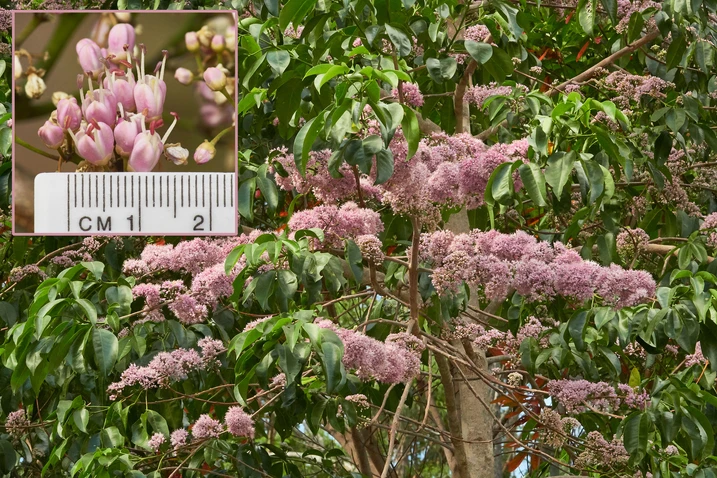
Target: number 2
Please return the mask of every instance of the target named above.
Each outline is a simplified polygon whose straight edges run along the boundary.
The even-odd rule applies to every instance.
[[[202,225],[204,221],[204,217],[201,215],[197,215],[193,218],[196,223],[195,222],[193,230],[196,231],[204,231],[204,229]]]

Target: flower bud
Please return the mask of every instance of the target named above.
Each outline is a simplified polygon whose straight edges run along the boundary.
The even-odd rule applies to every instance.
[[[13,70],[14,68],[14,78],[17,79],[21,78],[23,71],[22,64],[19,55],[16,53],[14,57]]]
[[[69,99],[71,96],[65,92],[57,91],[52,94],[51,100],[54,106],[57,107],[61,99]]]
[[[97,166],[103,166],[107,164],[112,156],[114,145],[114,137],[112,128],[108,125],[104,123],[97,123],[89,126],[86,131],[80,130],[76,135],[70,132],[75,142],[77,154],[90,163]]]
[[[125,158],[129,157],[132,151],[136,137],[141,133],[141,124],[144,120],[142,115],[134,115],[130,120],[120,119],[114,130],[115,144],[116,142],[115,149],[116,153]]]
[[[175,79],[180,83],[184,85],[188,85],[192,82],[194,77],[193,73],[189,70],[185,68],[178,68],[175,72]]]
[[[237,34],[235,25],[231,25],[226,29],[224,37],[225,41],[226,49],[234,54],[237,44]]]
[[[196,32],[187,32],[185,35],[185,43],[186,47],[189,52],[195,52],[199,50],[200,46],[198,37]]]
[[[211,43],[214,33],[207,25],[201,27],[201,28],[197,33],[197,37],[200,45],[207,48],[210,47]]]
[[[157,163],[163,150],[163,145],[160,137],[158,133],[153,133],[149,130],[141,133],[136,137],[133,148],[128,161],[128,167],[130,171],[139,172],[149,172],[153,170]]]
[[[203,76],[206,84],[211,90],[216,91],[220,91],[226,87],[227,83],[227,79],[226,75],[223,71],[218,68],[214,67],[210,67],[205,71]]]
[[[197,164],[204,164],[208,162],[213,159],[216,154],[216,149],[214,145],[209,141],[205,140],[202,144],[198,146],[194,153],[194,159]]]
[[[136,108],[134,97],[135,82],[133,76],[130,74],[118,78],[114,72],[110,77],[105,79],[104,82],[105,88],[111,90],[117,102],[122,104],[124,111],[134,112]]]
[[[125,23],[121,23],[116,25],[110,30],[108,38],[108,53],[114,55],[118,60],[126,59],[127,53],[124,48],[125,44],[129,46],[129,51],[133,51],[135,43],[135,30],[132,25]]]
[[[64,129],[69,129],[76,132],[80,127],[82,119],[82,112],[80,107],[77,103],[77,100],[73,97],[62,99],[58,102],[57,109],[57,121],[59,126]]]
[[[215,35],[212,37],[211,44],[211,49],[216,53],[221,53],[225,48],[225,41],[223,36],[219,35]]]
[[[115,23],[111,13],[102,13],[100,18],[95,24],[92,29],[89,37],[99,45],[106,45],[109,33],[110,30]]]
[[[48,120],[38,131],[38,135],[44,144],[51,149],[57,149],[64,143],[64,129]]]
[[[164,156],[176,165],[181,166],[187,164],[189,154],[189,150],[182,147],[180,143],[174,143],[172,144],[166,144],[164,148]]]
[[[128,23],[130,22],[131,18],[131,13],[129,12],[124,12],[118,11],[113,13],[119,22]]]
[[[96,89],[92,92],[88,93],[82,106],[85,119],[90,123],[95,122],[104,123],[114,128],[117,118],[117,100],[113,93],[107,89]]]
[[[25,91],[26,95],[30,98],[36,99],[40,98],[46,89],[46,85],[44,81],[40,76],[35,73],[30,73],[27,78],[27,81],[25,87]]]
[[[101,61],[102,53],[100,47],[92,40],[86,38],[81,40],[77,43],[76,50],[78,55],[78,59],[83,71],[90,72],[95,75],[104,69]]]
[[[146,75],[142,82],[138,82],[134,89],[134,98],[136,106],[138,112],[144,114],[147,118],[147,120],[152,121],[161,118],[166,94],[166,85],[164,81],[150,75]]]

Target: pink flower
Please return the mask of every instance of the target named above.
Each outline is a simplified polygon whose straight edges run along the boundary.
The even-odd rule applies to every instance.
[[[48,120],[38,131],[38,135],[46,146],[51,149],[57,149],[64,143],[64,129]]]
[[[210,48],[216,53],[221,53],[225,48],[225,41],[224,36],[220,35],[214,35],[212,38]]]
[[[185,68],[177,68],[175,71],[175,79],[180,83],[184,85],[188,85],[192,82],[194,77],[193,73],[189,70]]]
[[[97,122],[101,122],[107,124],[113,128],[117,119],[117,100],[114,95],[109,89],[99,88],[95,90],[88,92],[82,103],[82,111],[85,118],[88,123]]]
[[[213,159],[216,154],[216,148],[212,143],[206,140],[198,146],[194,153],[194,159],[197,164],[204,164],[208,162]]]
[[[159,451],[160,447],[166,442],[166,438],[163,434],[159,433],[154,433],[146,445],[155,452]]]
[[[144,121],[142,115],[135,115],[129,120],[120,119],[114,130],[115,141],[116,143],[115,150],[121,157],[128,158],[134,147],[135,140],[141,131],[141,125]]]
[[[423,106],[424,102],[423,96],[417,84],[405,82],[401,85],[402,87],[403,95],[403,99],[405,103],[416,108]],[[399,98],[399,89],[393,89],[392,94],[395,98]]]
[[[58,125],[64,129],[69,129],[75,132],[80,128],[82,117],[82,111],[75,97],[61,99],[57,105],[57,119]]]
[[[127,112],[132,112],[136,110],[136,106],[134,98],[134,89],[136,84],[132,72],[128,71],[126,75],[120,76],[118,78],[117,72],[113,72],[104,81],[105,88],[109,89],[114,95],[118,104],[121,104],[124,111]]]
[[[128,165],[129,171],[142,172],[148,172],[152,171],[158,162],[163,150],[163,144],[158,133],[149,131],[144,131],[135,136],[134,144],[129,157]]]
[[[227,78],[225,73],[220,69],[216,67],[211,67],[206,69],[203,75],[206,84],[211,90],[216,91],[220,91],[224,89],[227,84]]]
[[[225,416],[225,422],[229,432],[236,436],[246,437],[253,439],[255,434],[255,430],[251,416],[246,413],[238,406],[234,406],[229,408]]]
[[[187,32],[185,35],[185,43],[186,47],[189,52],[195,52],[199,50],[200,46],[198,36],[196,32]]]
[[[132,25],[125,23],[121,23],[116,25],[110,30],[108,38],[108,52],[113,55],[118,59],[124,59],[127,57],[128,53],[134,51],[135,41],[135,30]],[[128,45],[128,50],[125,50],[125,45]]]
[[[192,432],[193,437],[198,440],[210,438],[218,438],[224,430],[220,422],[212,418],[206,414],[202,414],[193,425]]]
[[[186,445],[189,434],[185,429],[177,429],[171,433],[170,437],[171,445],[175,450]]]
[[[20,438],[24,434],[28,433],[28,428],[30,424],[24,409],[19,409],[12,412],[8,413],[5,423],[5,428],[10,435],[16,438]]]
[[[80,130],[75,134],[70,129],[70,133],[75,143],[77,152],[81,157],[92,164],[102,166],[107,164],[112,155],[114,147],[114,137],[112,127],[104,123],[100,122],[89,126],[86,131]]]
[[[79,41],[76,46],[76,51],[78,55],[78,59],[83,71],[88,72],[95,76],[104,69],[101,61],[102,55],[100,48],[95,42],[87,38],[86,38]]]

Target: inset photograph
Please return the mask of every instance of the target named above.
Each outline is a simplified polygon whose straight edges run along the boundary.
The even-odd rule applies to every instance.
[[[238,227],[237,210],[236,50],[237,22],[235,12],[146,12],[48,12],[15,11],[13,19],[13,233],[21,235],[236,235]]]

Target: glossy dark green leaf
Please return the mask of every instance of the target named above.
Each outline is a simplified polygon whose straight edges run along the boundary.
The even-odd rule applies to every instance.
[[[578,351],[585,351],[586,349],[584,338],[587,323],[588,313],[587,311],[580,311],[573,315],[568,322],[568,330],[569,334],[572,339],[575,346]]]
[[[472,58],[480,64],[484,64],[490,60],[493,54],[493,50],[492,46],[486,43],[469,40],[466,40],[464,43],[466,50],[471,56]]]
[[[256,177],[259,188],[271,214],[275,211],[278,204],[278,191],[276,185],[272,179],[267,176],[268,172],[268,163],[263,163],[257,170],[257,175]]]
[[[426,61],[426,67],[431,78],[438,83],[442,83],[453,78],[457,68],[457,61],[452,57],[439,59],[435,58],[428,58]]]
[[[12,445],[9,441],[4,439],[0,439],[0,472],[4,475],[9,475],[15,467],[17,460],[17,455]]]
[[[94,353],[94,360],[101,374],[107,376],[115,365],[118,354],[118,342],[117,338],[111,331],[104,329],[97,328],[92,331],[92,338]]]
[[[632,463],[638,463],[646,455],[648,442],[650,423],[648,414],[643,412],[635,412],[627,417],[623,425],[624,447],[630,453]]]
[[[558,197],[562,196],[563,190],[566,185],[571,178],[572,173],[576,157],[575,152],[572,151],[568,153],[559,152],[552,155],[548,158],[548,164],[545,173],[546,182],[550,185],[553,190]]]
[[[547,206],[546,197],[547,197],[545,176],[541,168],[537,164],[530,162],[532,163],[522,164],[518,169],[519,173],[524,186],[530,198],[536,206],[543,207]]]
[[[306,170],[306,165],[309,158],[309,153],[313,144],[324,125],[324,118],[322,114],[309,120],[301,129],[296,136],[293,148],[294,158],[297,168],[302,175],[304,175]]]
[[[408,144],[408,150],[407,159],[411,159],[416,152],[420,141],[420,130],[416,115],[412,109],[404,105],[404,116],[402,122],[401,121],[402,130]]]
[[[412,43],[408,35],[399,27],[388,24],[386,24],[385,27],[387,33],[399,57],[402,57],[410,55],[413,49]]]
[[[342,364],[341,361],[343,354],[342,350],[335,344],[330,342],[323,342],[321,346],[324,369],[326,377],[326,392],[330,394],[334,392],[340,386],[343,376]]]
[[[238,210],[241,216],[251,221],[252,221],[254,216],[253,211],[253,206],[255,195],[257,177],[251,177],[241,182],[238,193]]]
[[[377,176],[376,177],[375,184],[382,184],[389,180],[393,174],[394,168],[394,159],[392,151],[389,149],[381,149],[376,155]]]
[[[279,76],[287,69],[290,63],[291,59],[289,52],[285,50],[276,49],[266,53],[266,58],[275,75]]]
[[[666,56],[666,61],[667,71],[677,66],[681,62],[686,49],[686,39],[684,35],[680,34],[681,35],[673,35],[672,40],[668,48]]]
[[[279,24],[282,31],[286,30],[290,23],[296,28],[303,23],[304,17],[313,10],[317,0],[289,0],[281,9],[279,16]]]

